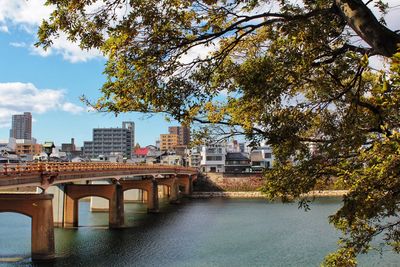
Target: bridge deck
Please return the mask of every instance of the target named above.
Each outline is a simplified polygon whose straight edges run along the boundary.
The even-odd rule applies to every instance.
[[[197,174],[197,169],[179,166],[159,165],[142,165],[126,163],[100,163],[96,162],[74,163],[68,163],[41,162],[37,163],[15,164],[6,164],[0,165],[0,188],[4,187],[35,186],[54,184],[82,180],[96,180],[107,178],[114,178],[118,179],[129,176],[148,175],[193,175]]]

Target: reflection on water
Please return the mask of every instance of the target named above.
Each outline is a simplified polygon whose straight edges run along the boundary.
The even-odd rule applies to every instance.
[[[296,204],[269,203],[263,200],[235,200],[217,199],[185,201],[178,205],[170,205],[163,201],[160,214],[147,214],[146,204],[132,203],[125,205],[125,219],[126,227],[121,229],[108,229],[108,213],[89,213],[89,203],[80,201],[79,223],[80,227],[73,229],[55,229],[57,260],[48,266],[318,266],[326,254],[335,249],[338,234],[327,222],[327,216],[335,211],[340,204],[339,199],[326,198],[315,201],[310,212],[299,211]],[[0,259],[0,266],[27,266],[32,265],[29,258],[30,250],[30,218],[21,215],[5,213],[0,215]],[[360,266],[399,266],[399,256],[387,252],[382,259],[377,253],[360,257]],[[11,261],[18,258],[18,263],[3,262],[7,259]]]

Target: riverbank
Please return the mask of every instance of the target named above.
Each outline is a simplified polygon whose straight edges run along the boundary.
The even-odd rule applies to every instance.
[[[191,196],[191,198],[199,199],[200,198],[255,198],[265,198],[265,195],[258,191],[253,191],[249,192],[193,192]],[[324,190],[322,191],[312,191],[305,195],[305,196],[312,197],[340,197],[345,195],[348,191],[346,190]]]

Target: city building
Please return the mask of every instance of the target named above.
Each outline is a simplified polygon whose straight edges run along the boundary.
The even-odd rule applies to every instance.
[[[184,146],[188,146],[190,142],[190,130],[188,127],[182,126],[170,126],[169,129],[169,134],[174,134],[178,136],[178,145]]]
[[[163,151],[174,150],[177,145],[178,147],[179,141],[178,143],[179,137],[177,134],[160,134],[160,150]]]
[[[145,147],[146,148],[135,148],[131,159],[131,162],[138,163],[144,163],[146,162],[147,154],[149,153],[149,149]]]
[[[0,148],[4,148],[9,151],[15,151],[16,149],[16,139],[10,137],[9,139],[5,140],[0,140]]]
[[[62,143],[61,146],[61,151],[64,152],[72,152],[76,151],[76,147],[75,145],[74,138],[71,138],[71,143]]]
[[[143,148],[137,148],[134,150],[133,157],[136,158],[143,158],[145,159],[149,151],[149,148],[145,147]]]
[[[226,147],[224,143],[217,143],[215,144],[211,144],[207,146],[203,146],[200,153],[201,155],[201,164],[200,162],[201,171],[206,172],[225,172],[225,163],[226,151]]]
[[[252,170],[259,171],[260,171],[264,169],[268,169],[272,168],[273,160],[274,160],[272,148],[268,146],[261,146],[251,151],[250,156],[252,166]]]
[[[164,165],[176,165],[181,166],[183,165],[183,161],[182,156],[178,155],[164,155],[162,156],[161,157],[161,161],[160,163]]]
[[[93,141],[84,141],[83,152],[84,156],[95,158],[100,156],[104,156],[108,157],[111,155],[123,154],[123,157],[130,158],[132,157],[133,148],[135,143],[134,136],[135,138],[134,129],[134,122],[122,122],[122,128],[97,128],[93,129]]]
[[[25,113],[21,114],[12,115],[12,127],[10,131],[10,136],[11,138],[20,139],[24,139],[31,140],[32,138],[32,116],[30,112],[23,112]]]
[[[37,144],[35,139],[16,139],[16,146],[15,150],[16,154],[20,156],[21,158],[25,158],[27,160],[32,160],[34,155],[40,154],[42,151],[42,146],[43,145]]]
[[[78,147],[76,146],[74,138],[71,138],[71,142],[69,143],[62,143],[61,146],[60,152],[63,153],[65,153],[67,158],[69,161],[76,157],[81,158],[83,157],[82,152],[82,150]]]
[[[229,152],[244,152],[240,150],[242,149],[241,148],[239,142],[236,140],[233,140],[229,141],[226,145],[226,151]]]
[[[188,127],[180,126],[172,126],[168,128],[169,132],[168,134],[161,134],[160,136],[159,147],[161,151],[169,151],[173,150],[177,152],[176,154],[178,154],[182,156],[184,156],[184,152],[185,150],[188,146],[190,142],[190,130]]]
[[[229,152],[226,154],[225,161],[225,172],[228,173],[238,173],[249,172],[251,168],[251,162],[249,158],[247,153],[239,152]]]
[[[186,151],[187,165],[190,167],[200,167],[201,163],[201,158],[202,160],[201,153],[201,149],[198,147],[194,147],[190,149],[186,149]]]

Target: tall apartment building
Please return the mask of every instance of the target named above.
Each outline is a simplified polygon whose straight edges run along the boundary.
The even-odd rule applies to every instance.
[[[97,157],[100,155],[107,156],[121,154],[125,157],[131,158],[135,142],[134,126],[134,122],[122,122],[122,128],[97,128],[93,129],[93,141],[85,141],[83,148],[83,155],[90,157]]]
[[[175,149],[175,147],[179,145],[179,141],[178,143],[179,138],[177,134],[160,134],[160,150],[162,151],[166,151],[170,150]]]
[[[12,115],[12,127],[10,131],[10,136],[11,138],[20,139],[24,139],[31,140],[32,138],[32,116],[30,112],[23,112],[25,113],[21,114]]]
[[[170,127],[169,128],[169,134],[174,134],[178,136],[178,145],[183,146],[188,146],[190,142],[190,128],[182,126],[172,126]]]
[[[190,143],[190,130],[188,127],[178,126],[173,126],[169,127],[169,134],[161,134],[160,137],[160,150],[163,151],[172,150],[177,150],[177,149],[183,153],[180,154],[184,155],[184,151]]]

